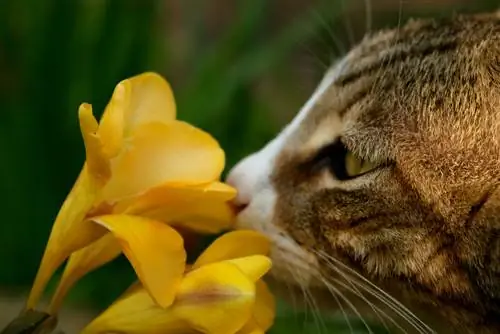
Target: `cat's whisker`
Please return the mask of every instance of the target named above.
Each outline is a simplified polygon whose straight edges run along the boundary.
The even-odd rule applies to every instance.
[[[342,304],[342,303],[337,296],[337,295],[330,290],[329,290],[332,296],[339,307],[339,308],[342,313],[345,320],[349,328],[351,333],[354,333],[353,328],[346,311],[345,310]],[[319,278],[321,279],[321,275]]]
[[[315,299],[312,295],[307,287],[304,288],[304,289],[306,297],[309,298],[312,308],[313,315],[315,319],[316,326],[318,329],[318,333],[322,333],[322,331],[319,325],[323,328],[324,328],[327,333],[327,329],[326,325],[323,320],[318,306]]]
[[[390,316],[374,304],[364,296],[362,292],[358,290],[358,288],[352,283],[353,279],[346,274],[340,271],[336,270],[342,277],[347,283],[345,283],[338,279],[333,277],[328,277],[322,276],[327,280],[331,281],[337,285],[342,287],[348,291],[349,291],[364,301],[370,307],[380,320],[387,331],[390,331],[384,319],[385,318],[391,322],[392,324],[406,334],[406,331]],[[329,262],[327,263],[331,266],[334,265]]]
[[[297,276],[297,269],[286,263],[285,264],[286,268],[290,273],[292,277],[300,288],[302,292],[304,299],[305,303],[311,308],[311,312],[316,326],[318,330],[318,333],[322,333],[320,323],[325,330],[327,329],[319,313],[319,308],[315,300],[308,290]],[[307,315],[307,307],[306,309],[306,317]]]
[[[372,28],[372,22],[373,18],[372,15],[372,4],[371,0],[364,0],[365,5],[366,19],[366,23],[365,34],[367,34],[371,32]]]
[[[348,284],[344,283],[338,279],[331,277],[329,278],[332,280],[339,285],[340,285],[357,296],[370,306],[374,312],[382,322],[386,329],[388,329],[384,320],[384,317],[388,319],[397,326],[399,326],[393,319],[382,310],[375,305],[366,298],[363,294],[356,286],[353,282],[353,278],[348,275],[341,270],[335,267],[333,263],[326,258],[320,253],[316,252],[317,255],[322,258],[326,261],[330,268],[337,272]]]
[[[412,312],[399,305],[395,303],[395,299],[384,292],[388,297],[382,294],[366,285],[362,282],[358,282],[355,278],[361,278],[366,279],[348,267],[343,269],[348,269],[357,276],[353,277],[345,278],[351,282],[370,294],[374,297],[381,301],[387,306],[411,325],[421,333],[425,333],[425,329],[415,320],[416,316]],[[346,275],[340,269],[335,266],[335,264],[330,262],[330,268],[334,270],[341,275]],[[323,253],[323,258],[327,259]],[[384,291],[377,287],[379,289],[383,292]],[[372,284],[374,283],[367,281]],[[331,258],[333,260],[337,260],[332,258]]]
[[[373,332],[371,328],[362,316],[361,314],[351,301],[338,289],[322,277],[321,279],[324,285],[325,285],[332,295],[337,294],[352,310],[356,315],[362,322],[365,327],[368,331],[368,333],[373,334]]]
[[[346,31],[350,45],[351,49],[355,44],[355,42],[354,31],[352,25],[348,17],[348,15],[346,15],[346,2],[345,0],[341,0],[342,7],[343,11],[343,20]]]
[[[298,308],[297,304],[296,297],[295,293],[293,289],[288,281],[285,281],[284,283],[288,292],[288,293],[291,297],[292,307],[294,311],[294,315],[295,314],[298,312]]]
[[[334,283],[339,286],[354,294],[361,299],[370,306],[370,307],[379,319],[386,330],[389,332],[389,329],[384,318],[388,320],[396,327],[402,331],[402,332],[407,333],[394,319],[378,307],[368,300],[354,285],[350,286],[336,278],[330,278],[332,284]]]
[[[347,47],[342,41],[334,32],[328,23],[323,17],[317,10],[315,10],[313,11],[318,20],[324,28],[328,34],[331,40],[335,46],[336,50],[333,50],[336,52],[336,56],[342,56],[346,54],[347,52]]]
[[[352,274],[358,279],[362,281],[360,282],[355,279],[352,280],[353,283],[382,302],[400,316],[421,333],[434,333],[436,332],[421,320],[412,312],[396,299],[367,279],[348,266],[343,263],[339,260],[323,252],[319,252],[317,252],[319,257],[319,253],[326,259],[328,259],[333,262],[331,268],[340,274],[340,270],[337,265]]]
[[[338,279],[333,277],[323,277],[328,280],[329,279],[334,283],[341,286],[347,290],[354,294],[365,302],[374,312],[380,320],[386,329],[389,330],[385,322],[384,318],[386,318],[396,326],[399,327],[399,326],[395,320],[371,302],[365,297],[361,291],[359,291],[357,287],[352,283],[352,278],[340,271],[337,272],[342,276],[346,283],[345,283]],[[330,266],[330,268],[333,264],[325,259]],[[318,256],[322,257],[322,255],[318,253]]]

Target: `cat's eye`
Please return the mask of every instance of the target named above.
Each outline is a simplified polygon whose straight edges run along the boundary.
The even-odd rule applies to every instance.
[[[346,173],[350,178],[358,176],[364,174],[377,167],[378,166],[367,161],[354,156],[351,152],[347,152],[345,159],[345,165]]]
[[[315,162],[316,168],[328,168],[335,178],[339,180],[349,180],[370,172],[379,166],[366,160],[360,158],[355,155],[339,140],[321,150],[315,158]]]

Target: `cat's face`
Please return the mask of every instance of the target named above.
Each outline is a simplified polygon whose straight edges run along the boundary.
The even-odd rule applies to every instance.
[[[497,187],[500,177],[500,18],[496,15],[452,19],[445,22],[415,21],[399,29],[381,32],[367,38],[328,71],[317,90],[292,122],[271,142],[261,150],[243,160],[231,171],[228,181],[238,188],[238,226],[263,231],[273,240],[274,274],[279,280],[307,285],[319,285],[325,275],[336,273],[331,264],[338,259],[370,279],[381,283],[400,284],[411,294],[446,309],[471,308],[482,298],[500,298],[500,281],[491,270],[491,259],[499,259],[500,197]],[[460,317],[468,312],[460,310],[449,317]],[[476,322],[485,316],[480,309]],[[493,301],[491,307],[497,312],[497,305]]]

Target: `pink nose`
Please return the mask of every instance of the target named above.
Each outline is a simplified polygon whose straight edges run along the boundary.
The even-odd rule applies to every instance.
[[[245,166],[244,162],[240,162],[230,171],[226,180],[226,183],[237,189],[237,196],[233,199],[232,203],[238,213],[242,211],[250,204],[251,200],[251,188],[249,175],[245,171]]]

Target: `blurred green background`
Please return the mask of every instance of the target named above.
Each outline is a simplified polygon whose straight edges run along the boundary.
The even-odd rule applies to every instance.
[[[199,1],[191,0],[0,0],[0,188],[2,220],[0,226],[0,328],[20,310],[22,301],[33,279],[55,215],[80,170],[84,157],[77,119],[77,107],[82,102],[92,103],[98,116],[119,80],[146,71],[155,71],[164,75],[173,87],[178,107],[178,117],[206,130],[215,136],[227,153],[227,170],[244,156],[262,146],[292,117],[311,93],[328,64],[362,38],[368,22],[372,21],[372,28],[392,27],[414,15],[448,15],[453,11],[472,11],[495,8],[499,0],[439,0],[434,1],[362,0],[299,1],[279,0],[254,0],[250,1],[216,0]],[[134,275],[127,261],[120,259],[84,278],[69,295],[62,324],[76,328],[97,311],[105,307],[129,285]],[[311,313],[280,305],[277,322],[271,333],[342,333],[351,331],[342,317],[324,318],[327,327],[318,326]],[[367,331],[355,323],[360,333]]]

